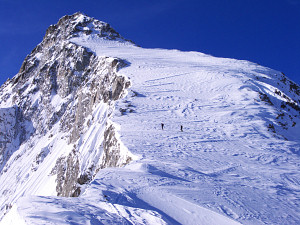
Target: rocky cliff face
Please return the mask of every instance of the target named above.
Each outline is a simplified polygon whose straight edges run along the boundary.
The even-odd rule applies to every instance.
[[[43,176],[55,176],[56,182],[55,192],[61,196],[78,196],[80,192],[80,186],[90,181],[99,169],[111,166],[122,166],[131,161],[132,156],[119,140],[114,124],[110,120],[113,114],[115,102],[126,95],[126,90],[130,85],[130,81],[118,73],[118,69],[127,65],[121,59],[105,57],[100,58],[88,49],[70,42],[70,38],[82,35],[96,35],[104,39],[126,42],[120,35],[107,24],[88,17],[80,13],[61,18],[57,24],[49,27],[43,40],[25,59],[18,74],[12,79],[7,81],[0,89],[0,125],[1,129],[0,144],[0,164],[1,178],[13,174],[14,164],[18,164],[20,158],[24,159],[26,154],[30,156],[29,161],[33,162],[31,166],[23,169],[28,171],[16,178],[16,187],[2,187],[1,205],[8,205],[18,197],[14,194],[23,186],[18,183],[26,184],[28,178],[35,177],[42,164],[49,163],[51,172]],[[60,146],[54,145],[57,139],[61,141]],[[23,184],[25,193],[27,186]]]
[[[29,138],[33,131],[32,123],[28,120],[26,120],[21,109],[17,106],[6,108],[1,108],[0,111],[0,171],[1,171],[10,157],[17,148],[24,142]]]

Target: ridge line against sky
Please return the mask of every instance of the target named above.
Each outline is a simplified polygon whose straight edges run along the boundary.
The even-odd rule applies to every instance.
[[[185,51],[197,51],[219,57],[232,58],[251,61],[283,72],[291,79],[300,84],[300,0],[242,0],[204,0],[128,0],[94,1],[76,0],[71,2],[63,0],[42,1],[0,0],[0,84],[4,83],[7,78],[12,78],[18,71],[24,59],[37,44],[41,42],[47,28],[52,24],[56,24],[59,18],[65,15],[69,15],[79,11],[97,19],[108,23],[125,38],[133,40],[137,44],[146,48],[156,48],[177,49]]]

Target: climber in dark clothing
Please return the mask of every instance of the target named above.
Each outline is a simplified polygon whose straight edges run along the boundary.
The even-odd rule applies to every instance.
[[[183,130],[183,126],[181,124],[181,133]]]
[[[161,125],[162,131],[164,127],[164,124],[162,122]]]

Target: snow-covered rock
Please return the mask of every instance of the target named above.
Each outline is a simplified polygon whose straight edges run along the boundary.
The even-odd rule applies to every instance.
[[[1,196],[0,201],[2,215],[21,195],[47,193],[62,196],[78,196],[80,192],[80,186],[92,180],[98,170],[110,166],[123,166],[132,160],[133,156],[120,141],[114,124],[110,119],[114,110],[115,102],[126,95],[126,90],[130,85],[130,81],[118,73],[119,69],[127,64],[118,58],[106,57],[99,57],[88,49],[70,42],[71,38],[87,34],[92,34],[102,39],[126,41],[107,24],[88,17],[79,13],[70,16],[66,16],[59,20],[58,24],[49,27],[43,40],[25,59],[18,74],[12,79],[7,81],[1,88],[0,95],[0,110],[1,144],[0,148],[1,158],[0,164],[1,174],[0,179],[2,184],[0,188]],[[46,178],[54,182],[46,188],[43,182]]]
[[[43,40],[24,61],[19,73],[0,88],[0,151],[1,155],[0,202],[3,224],[98,224],[300,224],[299,200],[300,182],[299,166],[300,138],[300,88],[282,73],[247,61],[214,57],[196,52],[183,52],[175,50],[149,49],[138,47],[121,36],[108,25],[80,13],[61,18],[58,24],[49,27]],[[65,198],[61,196],[79,196],[76,198]]]

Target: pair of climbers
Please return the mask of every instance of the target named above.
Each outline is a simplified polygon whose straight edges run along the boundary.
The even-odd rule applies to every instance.
[[[161,123],[161,127],[163,131],[164,128],[164,123]],[[180,129],[182,133],[183,131],[183,126],[181,124]]]

